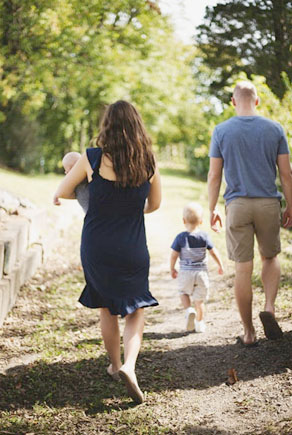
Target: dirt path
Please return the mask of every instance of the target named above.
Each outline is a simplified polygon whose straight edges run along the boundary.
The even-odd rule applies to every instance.
[[[152,270],[153,289],[157,287],[160,303],[159,323],[156,316],[151,317],[146,328],[145,338],[151,340],[155,348],[151,356],[170,374],[171,382],[170,390],[165,384],[165,390],[157,385],[156,389],[164,393],[175,390],[175,394],[167,408],[167,413],[172,415],[178,426],[178,433],[220,433],[233,434],[268,433],[292,433],[291,419],[292,415],[292,378],[291,374],[292,364],[292,331],[286,332],[283,340],[276,342],[269,342],[264,337],[259,319],[255,318],[259,341],[259,346],[251,349],[244,348],[234,340],[241,332],[238,316],[232,297],[232,280],[227,271],[227,279],[212,280],[212,296],[208,306],[207,322],[208,326],[207,332],[203,334],[185,333],[183,311],[177,306],[177,298],[170,289],[172,285],[166,272],[158,267]],[[232,386],[226,384],[229,369],[235,369],[239,380]],[[289,323],[282,322],[284,331],[289,331]],[[258,309],[262,298],[259,294],[255,312]]]
[[[0,434],[71,434],[203,434],[292,434],[292,334],[289,316],[281,315],[280,320],[285,334],[282,340],[274,342],[265,340],[258,316],[263,300],[262,290],[256,288],[254,317],[259,339],[259,347],[247,349],[236,343],[236,336],[242,332],[232,293],[233,270],[229,263],[224,277],[218,278],[211,266],[211,297],[208,305],[206,334],[186,333],[184,327],[184,314],[180,306],[174,282],[169,276],[167,263],[169,240],[166,235],[174,224],[168,221],[158,243],[154,237],[151,248],[154,252],[151,267],[151,291],[160,302],[159,306],[147,310],[144,341],[137,365],[137,373],[141,388],[146,392],[146,402],[136,408],[125,395],[123,384],[110,382],[104,371],[108,363],[102,343],[96,311],[83,309],[76,301],[84,283],[78,257],[80,225],[73,225],[41,272],[21,292],[17,305],[8,318],[0,335]],[[156,233],[164,212],[148,222],[150,232]],[[236,370],[238,381],[231,385],[226,384],[230,368]]]

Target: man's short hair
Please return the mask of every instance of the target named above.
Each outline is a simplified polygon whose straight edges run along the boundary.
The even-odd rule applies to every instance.
[[[254,100],[254,102],[257,98],[257,92],[255,87],[253,83],[249,81],[242,81],[237,83],[235,87],[233,92],[233,96],[235,100]]]

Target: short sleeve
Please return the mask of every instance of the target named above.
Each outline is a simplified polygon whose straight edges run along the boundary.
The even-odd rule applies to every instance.
[[[101,160],[102,152],[101,148],[88,148],[87,147],[86,152],[87,157],[92,169],[94,170],[97,168],[99,168]]]
[[[278,154],[289,154],[289,148],[287,138],[284,131],[282,127],[281,128],[281,133],[282,133],[279,141]]]
[[[181,238],[179,233],[178,237],[177,235],[171,246],[172,249],[178,252],[182,251],[181,250],[181,245],[180,240]]]
[[[222,154],[220,149],[220,145],[219,141],[218,134],[216,127],[215,128],[212,135],[210,147],[209,157],[222,158]]]
[[[209,251],[210,250],[214,248],[214,245],[209,235],[207,233],[206,235],[206,247]]]

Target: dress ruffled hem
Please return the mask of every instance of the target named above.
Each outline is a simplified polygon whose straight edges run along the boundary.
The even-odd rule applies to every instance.
[[[153,297],[149,291],[140,296],[124,299],[106,299],[101,296],[96,292],[90,291],[87,284],[78,300],[83,306],[94,309],[95,308],[108,308],[112,315],[121,315],[122,318],[140,308],[144,308],[159,305],[158,301]]]

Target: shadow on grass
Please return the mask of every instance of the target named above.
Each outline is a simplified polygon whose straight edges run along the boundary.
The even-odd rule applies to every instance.
[[[102,343],[102,339],[83,339],[85,340],[81,340],[76,344],[75,345],[76,347],[81,346],[82,346],[82,344],[98,345],[99,347]]]
[[[179,332],[161,333],[157,333],[147,332],[143,334],[143,339],[148,340],[153,340],[170,339],[174,339],[184,337],[194,333],[194,331],[189,331],[191,332],[185,331],[181,331],[183,332]]]
[[[1,428],[1,434],[6,434],[25,435],[29,433],[35,434],[37,433],[41,434],[64,433],[70,433],[65,431],[60,432],[58,427],[55,426],[56,431],[52,432],[52,422],[50,421],[44,424],[44,421],[31,423],[27,420],[22,422],[4,423]],[[234,435],[234,432],[228,432],[217,427],[204,427],[200,425],[187,425],[178,431],[168,428],[166,432],[151,431],[151,426],[151,422],[149,422],[148,427],[150,430],[142,433],[166,433],[169,435],[185,434],[190,435]],[[118,432],[114,432],[114,427],[112,430],[106,431],[106,424],[101,427],[97,427],[96,420],[92,419],[90,434],[91,433],[99,434],[97,433],[118,433],[122,435],[137,434],[143,432],[139,432],[138,421],[136,425],[132,423],[124,424],[121,430],[117,422]],[[82,433],[76,431],[76,427],[72,421],[69,429],[71,433],[78,434]],[[79,421],[75,421],[76,426]],[[85,430],[89,428],[86,426]]]
[[[234,435],[234,432],[231,432],[220,429],[216,427],[208,427],[210,428],[200,426],[190,425],[186,425],[180,432],[181,434],[194,435]]]
[[[287,368],[292,369],[292,330],[284,335],[283,339],[276,341],[261,340],[258,348],[246,349],[239,344],[217,345],[194,345],[172,350],[167,352],[153,349],[142,351],[138,360],[137,374],[141,388],[149,393],[158,392],[163,392],[167,395],[167,391],[190,389],[206,389],[224,384],[227,380],[229,368],[235,368],[240,382],[287,372]],[[108,362],[105,354],[95,359],[85,359],[75,362],[57,362],[50,364],[39,361],[27,366],[23,365],[7,370],[6,375],[0,375],[0,410],[12,410],[24,408],[31,409],[37,404],[44,404],[55,407],[73,406],[83,409],[88,415],[115,410],[127,409],[134,406],[133,402],[125,396],[126,392],[123,383],[114,381],[105,373]]]

